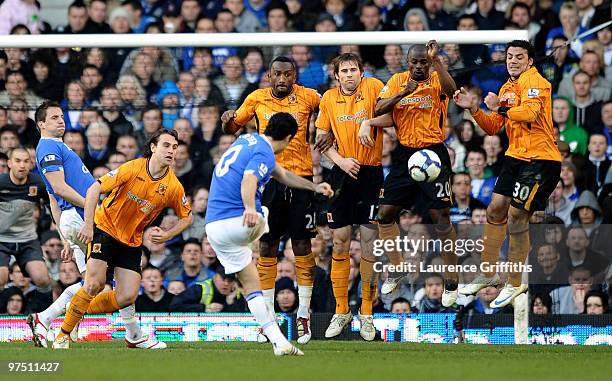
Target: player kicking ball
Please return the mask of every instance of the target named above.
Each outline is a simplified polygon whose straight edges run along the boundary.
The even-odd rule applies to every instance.
[[[275,356],[292,355],[303,355],[302,351],[292,345],[282,333],[273,315],[266,305],[260,285],[258,270],[252,262],[252,252],[249,245],[269,230],[267,219],[267,210],[262,207],[261,200],[262,192],[272,175],[276,181],[289,187],[314,191],[331,198],[333,192],[327,183],[316,184],[285,169],[276,163],[275,156],[286,148],[298,130],[297,121],[289,114],[282,111],[271,116],[263,136],[255,133],[241,135],[224,154],[215,167],[205,219],[207,236],[227,274],[236,273],[243,287],[249,308],[267,337],[271,341]]]
[[[528,41],[515,40],[506,45],[506,65],[510,77],[500,90],[499,95],[490,92],[485,98],[485,103],[492,112],[489,116],[481,111],[471,95],[462,88],[456,91],[454,98],[457,105],[468,110],[481,128],[489,135],[497,134],[505,125],[509,141],[504,164],[493,191],[493,197],[487,209],[487,221],[484,232],[484,248],[481,262],[493,265],[497,260],[508,229],[509,237],[509,260],[515,267],[509,273],[509,279],[496,299],[491,302],[491,308],[501,308],[509,304],[519,295],[527,291],[528,285],[522,283],[522,273],[518,268],[525,263],[530,247],[529,220],[534,211],[544,210],[547,205],[547,200],[559,181],[561,166],[561,156],[555,141],[552,119],[552,85],[541,76],[533,65],[535,49]],[[498,274],[494,272],[480,274],[473,282],[459,290],[460,294],[471,295],[488,286],[496,286],[501,282]]]

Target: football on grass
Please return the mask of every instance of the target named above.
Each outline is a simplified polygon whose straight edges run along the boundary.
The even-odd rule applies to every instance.
[[[422,182],[432,182],[437,179],[441,171],[441,162],[439,156],[433,151],[427,149],[423,149],[416,152],[409,158],[408,165],[408,169],[411,176],[415,181]]]

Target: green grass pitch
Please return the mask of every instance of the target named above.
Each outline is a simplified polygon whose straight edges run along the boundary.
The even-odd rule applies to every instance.
[[[0,372],[0,380],[39,380],[51,378],[57,380],[164,380],[181,381],[204,380],[286,381],[305,380],[437,380],[517,380],[526,381],[564,380],[581,381],[612,380],[612,347],[483,345],[453,345],[342,341],[314,341],[302,347],[305,357],[274,358],[270,344],[244,343],[168,343],[168,349],[157,351],[127,349],[122,341],[107,342],[89,342],[73,344],[71,350],[63,351],[35,348],[29,343],[0,343],[0,360],[21,361],[34,360],[45,361],[62,360],[64,365],[63,374],[54,376],[26,375],[10,375]]]

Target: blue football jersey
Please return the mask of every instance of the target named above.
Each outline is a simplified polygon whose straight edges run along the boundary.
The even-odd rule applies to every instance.
[[[63,171],[66,184],[72,188],[84,198],[88,189],[95,181],[95,180],[79,156],[64,143],[60,139],[48,138],[41,138],[36,149],[37,163],[38,170],[49,192],[57,201],[61,211],[75,207],[78,213],[83,217],[84,212],[82,208],[73,205],[55,194],[54,190],[45,175],[48,172]]]
[[[274,153],[270,142],[263,136],[256,133],[242,134],[226,151],[215,167],[206,212],[205,223],[241,216],[245,210],[241,194],[241,184],[244,174],[250,173],[256,176],[258,180],[258,186],[256,194],[256,210],[262,214],[261,203],[261,196],[265,186],[270,179],[271,174],[276,164]]]

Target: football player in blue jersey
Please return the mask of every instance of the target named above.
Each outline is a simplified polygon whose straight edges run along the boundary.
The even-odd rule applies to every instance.
[[[299,129],[296,121],[289,113],[281,112],[276,114],[270,119],[264,135],[254,133],[241,135],[221,158],[215,168],[209,196],[205,221],[207,237],[226,273],[236,273],[244,289],[249,308],[260,325],[264,333],[273,345],[274,355],[304,355],[301,351],[293,346],[284,336],[275,321],[273,311],[269,311],[263,298],[257,269],[252,261],[252,252],[249,245],[269,230],[267,219],[267,209],[261,205],[261,195],[266,184],[272,176],[279,182],[289,187],[313,191],[330,197],[334,194],[328,183],[316,184],[285,169],[276,163],[274,155],[284,150]]]
[[[54,102],[46,102],[37,108],[35,115],[37,127],[42,135],[36,150],[37,166],[49,194],[52,215],[65,247],[69,246],[74,254],[74,259],[83,278],[86,268],[86,258],[87,246],[77,236],[84,223],[84,207],[86,192],[95,180],[78,155],[69,148],[62,140],[65,129],[64,115],[60,105]],[[51,324],[56,317],[65,313],[67,304],[82,285],[80,282],[67,288],[49,308],[42,312],[29,315],[27,321],[33,333],[33,341],[36,346],[47,347],[47,336]],[[126,326],[126,342],[129,347],[148,349],[160,349],[166,347],[165,343],[159,341],[152,335],[143,335],[135,315],[135,306],[131,305],[119,311]],[[72,340],[76,340],[77,331],[74,330]]]

